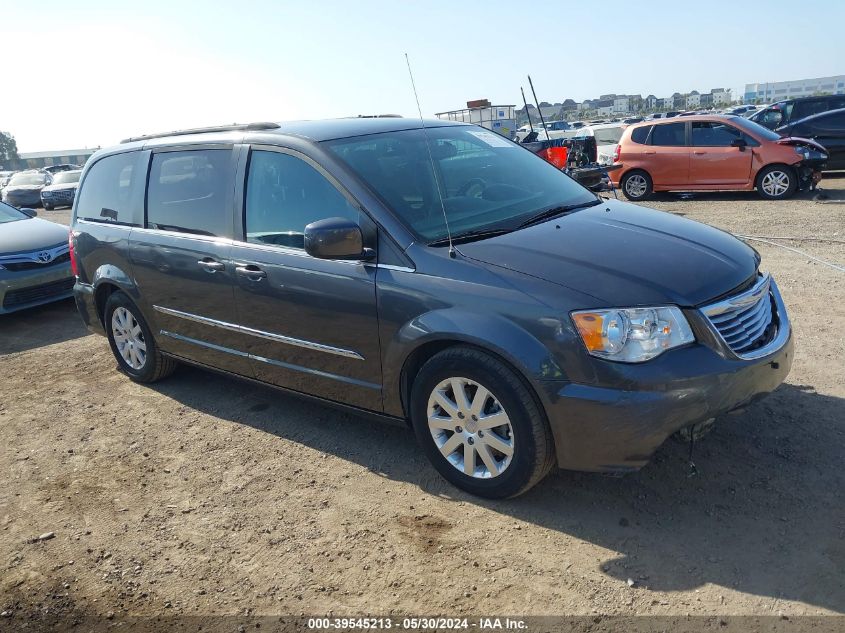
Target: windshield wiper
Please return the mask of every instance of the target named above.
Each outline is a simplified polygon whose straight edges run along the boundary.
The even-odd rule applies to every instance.
[[[486,229],[469,231],[452,236],[452,243],[457,244],[470,242],[497,236],[512,232],[514,228],[497,228],[493,229]],[[447,236],[428,243],[428,246],[442,246],[449,245],[449,237]]]
[[[542,210],[521,223],[517,228],[521,229],[548,219],[559,216],[578,209],[591,207],[602,203],[602,199],[596,198],[597,199],[583,203],[567,205],[561,205],[555,206]]]

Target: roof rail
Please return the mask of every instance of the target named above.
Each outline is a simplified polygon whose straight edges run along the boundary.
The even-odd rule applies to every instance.
[[[254,131],[278,129],[281,125],[271,122],[258,122],[246,124],[238,124],[187,129],[139,136],[127,138],[120,141],[121,144],[132,142],[165,137],[229,131]]]

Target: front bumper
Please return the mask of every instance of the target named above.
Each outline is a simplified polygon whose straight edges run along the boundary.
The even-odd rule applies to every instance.
[[[2,201],[18,208],[37,207],[41,205],[41,198],[40,191],[37,190],[33,191],[11,191],[13,192],[4,191],[2,197]]]
[[[40,195],[40,200],[43,205],[49,205],[54,207],[63,206],[72,206],[75,198],[75,189],[60,189],[58,190],[43,190]]]
[[[678,430],[744,407],[774,390],[784,381],[790,370],[793,354],[793,334],[786,309],[775,284],[771,281],[771,295],[780,325],[771,343],[742,357],[735,355],[699,309],[686,311],[698,343],[673,350],[643,364],[606,363],[604,375],[613,377],[598,384],[545,382],[546,410],[555,441],[559,467],[573,470],[623,472],[642,468],[665,440]]]
[[[72,296],[74,277],[68,262],[41,270],[36,270],[15,272],[9,271],[0,271],[0,314],[13,312],[65,299]]]

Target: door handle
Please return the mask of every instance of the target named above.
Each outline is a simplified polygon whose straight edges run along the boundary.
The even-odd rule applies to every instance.
[[[646,155],[652,155],[656,154],[656,151],[644,151],[643,153]]]
[[[252,264],[246,265],[237,265],[235,268],[236,273],[246,277],[252,281],[259,281],[267,277],[267,273],[257,266]]]
[[[703,155],[707,153],[703,151],[702,151],[694,151],[693,154],[696,155]]]
[[[207,272],[212,273],[225,270],[225,265],[221,262],[208,258],[197,261],[197,264]]]

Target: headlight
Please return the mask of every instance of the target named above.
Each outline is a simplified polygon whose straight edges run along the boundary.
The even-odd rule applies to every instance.
[[[794,146],[794,151],[805,159],[809,159],[810,154],[808,149],[804,147],[796,146]]]
[[[679,308],[673,306],[665,307],[629,308],[578,311],[572,313],[572,318],[584,344],[591,355],[610,360],[633,363],[647,361],[669,349],[693,342],[695,339],[687,321]]]

